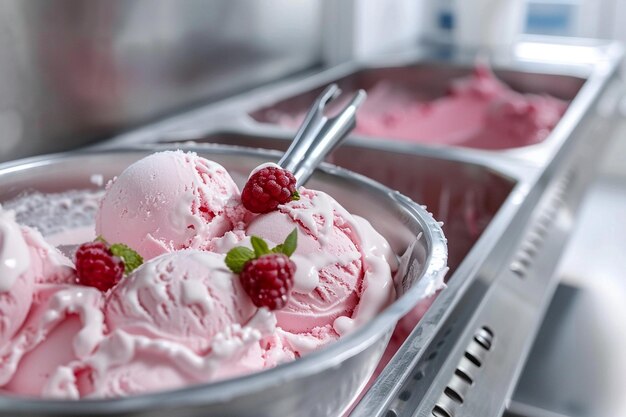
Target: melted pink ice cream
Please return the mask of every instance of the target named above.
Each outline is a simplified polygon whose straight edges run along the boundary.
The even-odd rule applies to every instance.
[[[0,209],[0,308],[3,319],[0,329],[0,389],[12,394],[71,399],[116,397],[182,387],[259,371],[295,359],[334,340],[369,321],[396,297],[391,274],[396,268],[396,260],[386,241],[363,219],[349,213],[331,197],[319,191],[300,189],[301,199],[280,206],[277,212],[259,215],[247,212],[240,203],[240,191],[222,166],[191,153],[175,152],[154,153],[130,166],[107,188],[97,215],[97,233],[113,243],[122,242],[139,249],[147,261],[105,293],[94,288],[78,285],[73,263],[48,243],[36,230],[18,225],[11,213]],[[226,266],[224,256],[233,246],[250,246],[250,236],[258,235],[272,244],[280,243],[296,227],[300,244],[292,258],[297,267],[293,292],[285,309],[276,311],[255,307],[236,276]]]
[[[380,82],[368,91],[368,98],[359,111],[355,133],[367,136],[398,139],[413,142],[470,147],[484,149],[504,149],[531,145],[543,141],[558,122],[567,108],[566,102],[547,95],[523,94],[516,92],[497,79],[489,69],[479,65],[471,76],[453,81],[446,96],[429,101],[424,101],[414,97],[387,82]],[[270,121],[289,127],[298,127],[303,119],[305,114],[290,115],[272,110],[265,114]]]

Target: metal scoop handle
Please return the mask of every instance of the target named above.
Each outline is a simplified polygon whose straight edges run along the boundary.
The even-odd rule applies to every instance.
[[[324,110],[326,106],[340,95],[341,91],[336,84],[331,84],[320,95],[309,110],[292,143],[278,163],[279,166],[292,172],[297,182],[297,186],[303,185],[310,177],[315,169],[328,153],[338,145],[356,125],[356,112],[358,108],[366,98],[365,90],[359,90],[350,101],[348,105],[336,116],[329,118],[324,115]]]

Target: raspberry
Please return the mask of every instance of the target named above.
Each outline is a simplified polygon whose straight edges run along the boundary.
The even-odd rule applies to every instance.
[[[300,199],[296,189],[296,180],[291,172],[278,167],[270,166],[261,169],[254,173],[249,179],[245,185],[241,195],[242,202],[245,208],[254,213],[266,213],[275,210],[279,204],[283,204],[294,199]]]
[[[272,253],[246,262],[240,275],[241,282],[244,289],[253,302],[258,307],[266,307],[272,310],[277,310],[282,308],[287,304],[289,292],[293,286],[294,279],[295,265],[285,254],[279,253]]]
[[[79,284],[94,287],[102,291],[106,291],[115,285],[122,278],[124,271],[124,263],[122,259],[113,255],[111,251],[105,243],[97,241],[83,244],[79,247],[76,253],[76,268]]]

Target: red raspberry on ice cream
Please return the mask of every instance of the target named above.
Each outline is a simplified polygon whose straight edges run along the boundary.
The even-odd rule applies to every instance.
[[[122,278],[124,270],[124,263],[122,259],[114,256],[105,243],[97,241],[83,244],[79,247],[76,253],[76,269],[79,283],[83,285],[94,287],[102,291],[106,291],[115,285]]]
[[[257,236],[251,236],[250,242],[253,249],[245,247],[235,247],[228,252],[225,259],[225,263],[231,271],[238,274],[243,288],[255,306],[260,307],[266,307],[271,310],[278,310],[284,308],[288,301],[289,295],[294,284],[294,276],[296,269],[295,263],[288,258],[295,252],[297,245],[297,231],[295,228],[286,238],[284,242],[271,249],[263,239]]]
[[[287,303],[289,293],[293,285],[295,269],[295,264],[285,255],[281,253],[264,255],[259,258],[246,263],[240,275],[241,284],[246,292],[257,307],[266,307],[272,310],[277,310],[283,308]]]
[[[300,198],[296,189],[296,180],[292,173],[277,166],[267,166],[253,173],[245,185],[241,195],[241,199],[245,208],[254,213],[266,213],[276,209],[279,204],[283,204]]]
[[[129,273],[143,263],[143,258],[125,244],[117,244],[109,245],[99,237],[99,240],[82,244],[78,249],[75,256],[75,266],[79,284],[94,287],[102,291],[106,291],[118,283],[125,273]]]

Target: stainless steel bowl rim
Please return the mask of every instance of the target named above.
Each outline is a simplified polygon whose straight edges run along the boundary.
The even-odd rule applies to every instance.
[[[280,384],[287,380],[308,375],[333,366],[365,349],[375,339],[379,337],[383,329],[388,329],[415,306],[417,286],[413,285],[406,293],[397,299],[366,325],[317,351],[296,360],[263,371],[211,383],[195,385],[178,389],[113,399],[85,399],[80,401],[54,400],[7,396],[0,396],[0,410],[65,412],[69,415],[88,412],[95,415],[101,412],[125,412],[155,408],[173,408],[179,405],[190,406],[223,401],[260,390],[270,385]],[[400,193],[364,176],[328,163],[322,163],[318,169],[322,172],[361,183],[379,192],[383,192],[412,215],[420,224],[423,230],[422,237],[431,247],[418,280],[428,279],[442,274],[447,265],[447,245],[441,226],[426,209]],[[162,145],[146,145],[102,151],[85,150],[44,155],[0,164],[0,177],[6,174],[82,156],[113,155],[121,153],[151,153],[169,148]],[[216,144],[202,147],[182,146],[185,151],[258,157],[265,157],[269,160],[277,160],[283,154],[277,151]]]

